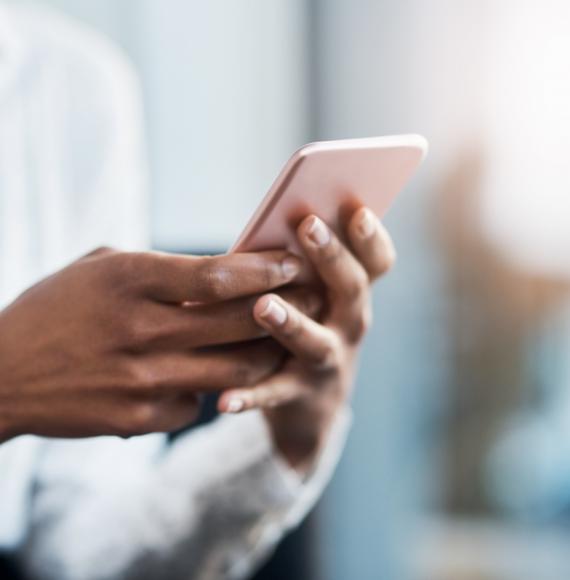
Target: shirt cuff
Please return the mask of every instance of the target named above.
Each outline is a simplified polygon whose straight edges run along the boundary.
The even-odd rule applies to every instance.
[[[346,406],[338,414],[333,423],[325,443],[307,472],[302,475],[290,467],[274,450],[272,454],[276,476],[295,498],[294,505],[287,515],[287,526],[296,526],[301,521],[316,502],[329,482],[340,459],[352,422],[352,411]]]
[[[250,501],[255,502],[257,508],[279,510],[291,507],[292,503],[299,507],[291,513],[300,513],[299,519],[291,516],[291,522],[302,518],[306,510],[302,509],[306,505],[314,503],[330,479],[342,453],[352,421],[352,412],[347,406],[338,412],[334,420],[327,439],[307,473],[302,475],[288,465],[275,448],[266,420],[261,411],[255,410],[239,415],[222,417],[215,423],[216,440],[221,444],[217,451],[211,445],[209,459],[212,464],[212,469],[203,469],[202,473],[211,473],[211,480],[202,481],[202,485],[208,489],[214,489],[219,483],[243,478],[251,479],[252,486],[232,486],[251,499],[242,498],[241,505]],[[207,427],[201,435],[207,437]],[[220,471],[224,472],[224,477],[220,478]]]
[[[160,465],[159,476],[169,494],[174,494],[182,500],[176,503],[172,519],[178,520],[182,529],[191,517],[200,523],[201,536],[208,539],[208,554],[204,556],[204,568],[212,571],[211,576],[231,579],[248,577],[252,571],[271,551],[286,532],[297,525],[314,505],[331,477],[342,451],[351,422],[351,412],[346,408],[338,413],[324,445],[306,476],[302,477],[282,460],[275,450],[270,432],[262,412],[255,410],[239,415],[225,416],[180,438],[170,448]],[[183,536],[178,526],[169,526],[170,530],[179,529],[173,536]],[[161,508],[164,517],[165,506],[163,502]],[[167,541],[174,545],[175,537]]]
[[[257,472],[256,483],[248,488],[237,486],[245,492],[242,501],[247,502],[254,492],[257,499],[258,518],[248,531],[247,538],[249,548],[247,556],[233,559],[228,571],[228,578],[244,578],[250,575],[255,564],[265,558],[286,532],[297,526],[314,506],[331,478],[342,453],[352,421],[352,414],[349,408],[344,408],[338,414],[333,424],[326,442],[306,475],[302,476],[285,462],[274,449],[266,422],[261,413],[249,415],[247,422],[252,434],[256,430],[261,437],[257,441],[267,441],[266,453],[268,452],[266,459],[257,466],[264,466]]]

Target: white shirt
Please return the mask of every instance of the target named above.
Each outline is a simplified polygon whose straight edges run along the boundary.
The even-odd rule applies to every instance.
[[[275,455],[262,415],[255,412],[235,417],[226,417],[182,437],[170,446],[160,434],[125,441],[110,437],[70,441],[22,437],[0,446],[0,549],[16,555],[32,578],[63,580],[85,580],[126,578],[217,579],[246,577],[289,528],[297,524],[314,504],[335,468],[348,428],[348,411],[339,416],[328,443],[309,476],[303,481]],[[137,82],[129,65],[113,46],[90,31],[65,18],[37,9],[0,7],[0,309],[32,283],[97,246],[110,245],[125,249],[146,247],[148,207],[145,192],[146,179]]]

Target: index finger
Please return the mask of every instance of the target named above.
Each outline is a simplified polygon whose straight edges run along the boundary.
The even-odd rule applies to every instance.
[[[263,293],[280,287],[295,280],[301,269],[300,259],[285,251],[267,251],[254,253],[238,253],[226,255],[201,257],[158,253],[146,254],[150,257],[142,274],[146,277],[143,284],[148,296],[159,301],[174,303],[195,302],[208,303],[224,301],[240,297]]]

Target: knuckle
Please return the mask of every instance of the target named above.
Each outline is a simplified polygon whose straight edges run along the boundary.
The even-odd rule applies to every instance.
[[[128,366],[129,385],[131,391],[136,395],[140,395],[146,398],[150,396],[157,395],[159,390],[159,382],[157,378],[152,365],[140,360],[133,360]]]
[[[192,396],[194,397],[188,398],[183,402],[184,408],[184,419],[182,424],[178,425],[179,428],[184,426],[195,421],[199,417],[200,411],[200,406],[198,398],[196,396]]]
[[[159,407],[155,403],[148,401],[144,401],[142,402],[138,402],[132,405],[126,418],[124,427],[127,431],[129,435],[136,435],[148,433],[154,431],[158,423],[159,413]]]
[[[290,339],[296,339],[303,333],[304,327],[302,320],[298,313],[289,311],[288,317],[282,329],[282,335]]]
[[[349,282],[343,287],[342,292],[343,296],[349,301],[355,301],[361,298],[367,290],[369,282],[368,277],[364,270],[358,266],[354,271]]]
[[[233,384],[236,386],[242,386],[240,387],[248,386],[255,382],[257,378],[257,373],[253,363],[248,361],[238,364],[234,370],[233,377]]]
[[[228,285],[230,273],[227,269],[221,266],[218,259],[209,257],[203,259],[197,267],[195,274],[196,282],[200,289],[200,293],[205,300],[216,301],[223,300],[226,293],[226,289]]]
[[[270,289],[274,288],[282,284],[283,278],[283,272],[280,264],[273,262],[266,262],[263,266],[261,273],[261,278],[263,287]]]
[[[373,319],[372,309],[368,305],[357,315],[351,327],[349,335],[349,342],[356,343],[361,341],[371,328]]]
[[[340,350],[341,352],[340,342],[336,339],[331,337],[331,338],[323,348],[317,361],[318,367],[323,370],[330,370],[338,368],[340,363]]]
[[[127,319],[125,323],[124,334],[125,338],[128,342],[128,347],[133,348],[134,350],[147,348],[160,345],[161,334],[156,324],[152,322],[145,316],[131,314],[126,317]]]
[[[125,290],[130,290],[136,286],[136,281],[140,279],[140,265],[139,254],[131,252],[115,252],[105,257],[105,274],[108,280],[115,288],[119,288]]]
[[[342,291],[342,294],[345,299],[349,301],[354,301],[360,298],[363,291],[362,285],[356,280],[353,280],[345,286]]]
[[[122,312],[115,318],[114,323],[115,334],[118,344],[127,351],[137,351],[144,345],[145,332],[142,324],[139,318],[125,308],[125,311]]]
[[[134,279],[143,282],[149,281],[154,282],[154,276],[152,276],[156,269],[157,264],[165,259],[164,255],[154,252],[130,252],[125,254],[124,258],[126,262],[125,268],[129,274],[132,274]]]
[[[254,400],[256,405],[260,407],[271,409],[278,407],[281,402],[279,394],[275,389],[267,388],[261,388],[254,391]]]
[[[136,322],[136,318],[124,312],[123,315],[116,321],[118,328],[118,333],[120,336],[125,347],[130,348],[138,344],[138,323]]]
[[[396,254],[395,249],[391,246],[379,257],[376,269],[375,275],[380,276],[387,273],[388,271],[392,269],[396,261]]]

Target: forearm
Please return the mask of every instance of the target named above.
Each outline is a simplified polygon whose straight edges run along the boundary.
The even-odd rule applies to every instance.
[[[10,414],[6,408],[2,401],[0,401],[0,445],[13,438],[14,436],[14,431],[10,417]]]
[[[135,578],[139,580],[161,577],[172,579],[243,578],[269,552],[290,527],[296,525],[312,506],[328,480],[336,462],[346,434],[347,422],[346,417],[339,421],[336,435],[307,482],[303,482],[276,459],[264,424],[260,417],[245,415],[237,418],[229,418],[185,436],[169,449],[160,462],[132,468],[124,474],[119,461],[112,472],[113,481],[106,486],[80,489],[69,494],[62,480],[43,483],[33,503],[33,528],[24,555],[30,577],[45,580],[97,580],[107,578]]]
[[[13,367],[19,363],[6,355],[11,351],[8,341],[11,341],[12,329],[7,318],[6,310],[0,310],[0,425],[0,444],[4,443],[13,438],[22,431],[21,427],[23,419],[21,415],[21,406],[17,404],[17,397],[19,389],[13,378]]]

